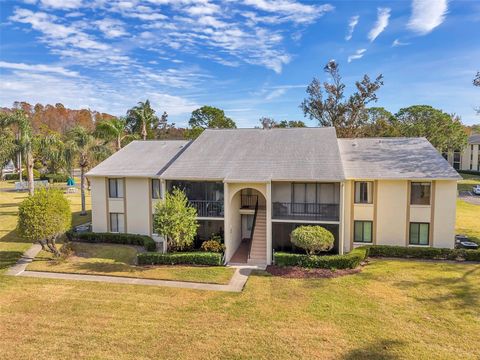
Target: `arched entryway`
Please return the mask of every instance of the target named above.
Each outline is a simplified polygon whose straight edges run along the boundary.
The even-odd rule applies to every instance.
[[[242,264],[266,264],[267,254],[266,203],[266,198],[261,188],[247,187],[238,190],[231,195],[229,205],[229,221],[231,228],[229,246],[231,246],[229,263]]]

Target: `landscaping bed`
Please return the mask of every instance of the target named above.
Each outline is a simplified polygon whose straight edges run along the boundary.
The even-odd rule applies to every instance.
[[[144,266],[136,266],[138,250],[135,246],[104,244],[78,243],[71,243],[73,253],[65,259],[55,259],[51,253],[41,251],[32,263],[28,265],[27,270],[63,273],[116,276],[146,279],[167,280],[207,283],[222,284],[228,284],[234,273],[234,269],[220,266],[184,266],[180,265]]]
[[[314,278],[332,278],[359,273],[361,270],[360,266],[354,269],[342,269],[338,270],[322,269],[319,268],[315,269],[308,269],[296,266],[290,266],[286,267],[273,265],[268,265],[266,271],[272,275],[287,278],[305,279]]]

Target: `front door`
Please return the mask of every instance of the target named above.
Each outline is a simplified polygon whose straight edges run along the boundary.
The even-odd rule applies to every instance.
[[[250,239],[254,215],[242,214],[241,217],[242,226],[241,229],[241,236],[242,240],[245,239]]]

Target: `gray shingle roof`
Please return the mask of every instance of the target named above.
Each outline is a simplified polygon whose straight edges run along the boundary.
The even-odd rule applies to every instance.
[[[472,134],[472,135],[468,137],[468,144],[480,144],[480,134]]]
[[[188,141],[182,141],[173,140],[171,141],[134,141],[123,148],[89,171],[86,176],[119,176],[142,177],[151,177],[159,175],[170,163],[179,154],[187,147]]]
[[[424,138],[363,138],[361,139],[338,139],[344,169],[346,177],[351,179],[462,179],[458,174],[429,142]]]
[[[295,180],[338,181],[344,179],[342,165],[334,128],[298,128],[294,129],[276,129],[266,130],[260,129],[206,130],[178,158],[161,176],[168,179],[200,179],[255,182],[260,182],[274,180]]]

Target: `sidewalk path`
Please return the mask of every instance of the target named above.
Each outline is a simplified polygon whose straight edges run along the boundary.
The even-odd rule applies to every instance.
[[[32,262],[35,257],[41,249],[41,245],[35,244],[28,250],[24,254],[21,259],[6,272],[7,275],[40,278],[68,280],[73,280],[125,284],[145,285],[154,286],[162,286],[166,287],[216,291],[235,292],[241,292],[252,270],[258,267],[240,266],[233,266],[236,270],[229,283],[225,285],[176,281],[158,280],[111,276],[97,275],[74,274],[68,273],[57,273],[33,271],[26,270],[27,265]]]

